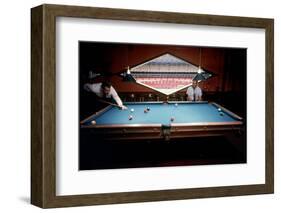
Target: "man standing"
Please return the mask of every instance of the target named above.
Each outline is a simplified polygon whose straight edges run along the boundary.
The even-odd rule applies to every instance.
[[[193,80],[192,82],[192,86],[188,87],[186,94],[187,94],[187,100],[190,101],[201,101],[202,99],[202,91],[200,87],[198,86],[198,82],[197,80]]]
[[[127,109],[127,107],[123,105],[123,103],[119,96],[118,95],[116,91],[112,86],[110,83],[105,81],[106,82],[101,83],[97,83],[91,84],[88,83],[84,85],[84,89],[90,92],[92,92],[100,98],[113,98],[119,107],[123,110]]]

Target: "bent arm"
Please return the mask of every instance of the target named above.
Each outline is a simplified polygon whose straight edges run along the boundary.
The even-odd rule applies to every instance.
[[[202,101],[202,91],[201,88],[198,92],[198,101]]]
[[[186,92],[187,97],[187,101],[193,101],[193,90],[192,92],[189,86]]]
[[[123,102],[122,101],[113,87],[111,87],[112,98],[115,100],[118,105],[118,106],[122,107],[123,106]]]

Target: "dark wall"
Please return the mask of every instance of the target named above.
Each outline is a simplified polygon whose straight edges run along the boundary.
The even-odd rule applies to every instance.
[[[122,82],[122,79],[116,74],[125,71],[127,66],[131,67],[168,52],[193,64],[197,66],[199,65],[199,48],[197,47],[163,45],[144,45],[109,43],[92,43],[80,42],[80,72],[82,76],[82,81],[87,81],[88,71],[92,70],[103,73],[108,75],[108,78],[112,83],[118,92],[128,92],[132,91],[137,92],[151,92],[151,90],[142,86],[131,83]],[[201,65],[203,69],[213,72],[216,76],[201,84],[201,87],[206,91],[222,91],[223,87],[223,73],[225,65],[225,48],[202,48]],[[110,76],[112,73],[117,75],[113,76]],[[102,79],[96,79],[99,81]]]

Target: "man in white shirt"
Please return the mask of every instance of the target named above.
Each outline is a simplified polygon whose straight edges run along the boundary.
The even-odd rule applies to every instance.
[[[104,82],[102,83],[98,83],[90,84],[88,83],[84,85],[84,89],[90,92],[92,92],[100,98],[113,98],[116,102],[119,107],[123,110],[127,109],[127,107],[123,105],[123,103],[119,96],[118,95],[116,91],[109,82]]]
[[[201,101],[202,99],[202,91],[200,87],[198,86],[198,82],[197,80],[193,80],[192,85],[193,86],[188,87],[186,94],[187,94],[187,100],[190,101]]]

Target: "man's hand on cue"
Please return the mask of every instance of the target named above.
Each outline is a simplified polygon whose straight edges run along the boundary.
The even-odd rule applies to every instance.
[[[125,110],[129,109],[125,106],[123,105],[118,107],[123,110]]]

